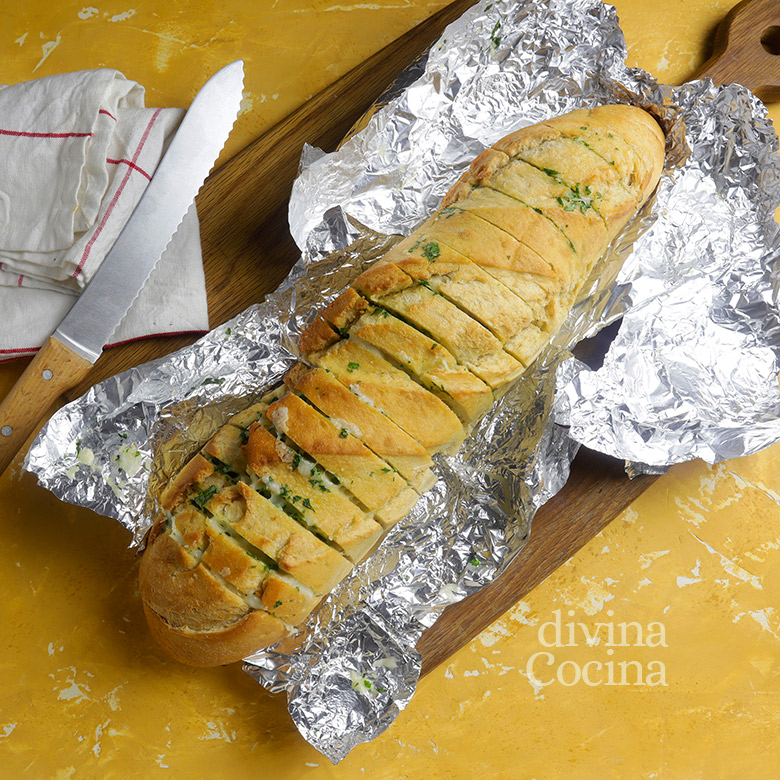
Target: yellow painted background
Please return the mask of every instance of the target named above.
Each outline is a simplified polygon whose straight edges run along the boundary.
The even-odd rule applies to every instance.
[[[213,670],[192,670],[168,661],[147,636],[135,588],[135,564],[127,533],[114,522],[60,503],[20,473],[18,463],[0,481],[0,778],[332,778],[587,778],[731,778],[769,780],[780,776],[780,447],[713,468],[697,462],[673,469],[581,551],[458,654],[422,681],[414,700],[390,730],[334,768],[300,738],[288,719],[284,698],[270,696],[235,666]],[[72,2],[0,0],[0,84],[76,69],[110,65],[147,86],[148,105],[187,105],[202,81],[219,66],[240,56],[248,63],[244,111],[225,153],[230,155],[354,65],[445,4],[442,0],[310,0],[228,0],[196,3],[130,0],[91,7]],[[680,83],[703,62],[712,30],[731,5],[731,0],[621,0],[617,4],[631,60],[669,83]],[[603,642],[589,646],[578,632],[575,647],[550,648],[556,662],[663,662],[666,686],[537,684],[552,679],[556,668],[535,664],[539,682],[528,678],[528,659],[545,650],[538,631],[557,611],[567,621],[601,633]],[[662,622],[666,647],[617,647],[610,656],[598,623]],[[24,366],[0,366],[0,396]]]

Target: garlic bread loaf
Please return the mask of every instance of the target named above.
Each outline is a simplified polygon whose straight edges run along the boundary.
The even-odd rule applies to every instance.
[[[652,193],[663,167],[665,138],[653,117],[637,107],[613,105],[581,110],[510,134],[480,155],[447,194],[438,210],[318,314],[299,341],[302,360],[258,403],[232,418],[179,473],[161,498],[161,513],[150,530],[140,569],[140,592],[151,631],[163,648],[179,661],[204,667],[236,661],[293,633],[334,586],[378,546],[385,532],[408,513],[420,495],[434,484],[431,454],[453,451],[509,384],[521,376],[564,321],[598,258]]]

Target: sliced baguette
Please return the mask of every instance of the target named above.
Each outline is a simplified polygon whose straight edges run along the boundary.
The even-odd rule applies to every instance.
[[[663,165],[664,136],[646,112],[630,106],[605,106],[576,112],[513,133],[479,156],[448,193],[441,206],[416,232],[395,246],[318,315],[299,338],[300,353],[313,366],[295,365],[284,378],[284,385],[229,420],[171,482],[161,498],[162,511],[150,531],[140,571],[140,592],[152,634],[171,656],[193,665],[216,665],[237,660],[286,637],[413,506],[419,495],[435,482],[430,454],[454,449],[500,394],[527,368],[559,328],[599,256],[652,193]]]

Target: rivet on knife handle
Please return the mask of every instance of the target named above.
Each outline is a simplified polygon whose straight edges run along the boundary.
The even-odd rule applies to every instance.
[[[30,364],[0,405],[0,474],[4,471],[50,407],[64,392],[86,376],[92,365],[89,361],[74,352],[55,338],[51,336],[41,348]]]

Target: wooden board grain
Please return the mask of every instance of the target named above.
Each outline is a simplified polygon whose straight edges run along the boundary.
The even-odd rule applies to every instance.
[[[780,2],[776,0],[744,0],[733,7],[718,27],[714,40],[712,56],[697,72],[696,77],[708,76],[717,84],[739,83],[747,87],[763,100],[767,101],[780,99],[780,24]]]
[[[211,323],[218,325],[265,296],[281,282],[299,255],[287,229],[287,201],[304,141],[328,150],[335,148],[384,89],[439,36],[444,27],[471,6],[474,0],[458,0],[366,61],[293,113],[209,177],[198,200]],[[447,609],[433,627],[424,633],[418,647],[423,656],[423,673],[429,672],[472,638],[562,564],[653,483],[655,476],[627,480],[621,462],[583,450],[573,464],[571,477],[563,490],[537,513],[529,543],[498,580],[468,599]],[[195,340],[190,337],[145,340],[110,350],[98,362],[88,377],[69,395],[76,398],[96,382],[122,370],[167,353]],[[776,0],[749,0],[739,6],[739,41],[752,37],[750,62],[756,61],[755,39],[767,38],[765,31],[770,6],[777,8]],[[716,81],[740,81],[742,70],[727,41],[736,39],[722,33],[713,58],[697,75],[712,75]],[[745,32],[745,4],[755,10],[750,36]],[[719,59],[727,51],[728,63]]]

